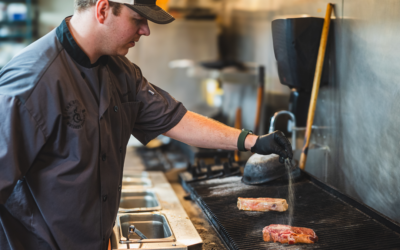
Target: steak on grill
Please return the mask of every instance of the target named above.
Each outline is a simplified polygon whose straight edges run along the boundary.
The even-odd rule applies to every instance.
[[[238,200],[237,205],[239,209],[239,210],[256,211],[277,211],[282,212],[287,210],[288,209],[288,205],[285,199],[265,198],[243,198],[239,197]]]
[[[271,241],[276,242],[292,244],[301,243],[305,243],[312,244],[318,241],[318,237],[312,229],[300,227],[294,227],[286,225],[275,224],[271,224],[263,229],[263,237],[264,241],[269,242]]]

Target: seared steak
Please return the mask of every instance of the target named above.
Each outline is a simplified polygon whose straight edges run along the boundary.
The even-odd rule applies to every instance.
[[[277,211],[282,212],[287,210],[288,209],[288,205],[285,199],[263,198],[243,198],[239,197],[238,200],[237,205],[240,210],[255,211]]]
[[[318,237],[312,229],[299,227],[294,227],[286,225],[274,224],[268,226],[263,229],[263,237],[264,241],[271,242],[269,241],[284,243],[292,244],[301,243],[306,243],[310,244],[314,243],[318,241]]]

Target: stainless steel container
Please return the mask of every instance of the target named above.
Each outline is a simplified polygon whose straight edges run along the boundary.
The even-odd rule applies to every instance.
[[[152,212],[154,213],[146,213],[124,214],[118,214],[118,222],[120,238],[120,244],[141,243],[171,242],[175,241],[175,237],[172,231],[168,221],[165,215],[160,213]],[[136,235],[127,240],[127,237],[130,225],[134,225],[137,229],[147,237],[147,239],[140,239],[140,237]]]
[[[145,190],[147,191],[132,191],[122,192],[121,195],[120,203],[119,212],[127,212],[125,213],[134,212],[141,212],[148,211],[146,212],[161,210],[161,207],[159,201],[157,197],[153,191]]]
[[[148,178],[134,178],[127,176],[126,178],[124,175],[122,183],[122,189],[131,189],[129,190],[136,189],[143,189],[152,187],[152,181]]]

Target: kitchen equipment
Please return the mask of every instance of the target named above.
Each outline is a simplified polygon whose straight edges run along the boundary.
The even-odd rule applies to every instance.
[[[321,182],[304,171],[297,169],[301,175],[293,181],[295,198],[294,203],[288,206],[294,205],[293,226],[312,228],[320,239],[317,243],[308,245],[304,244],[292,246],[284,244],[263,241],[262,232],[263,228],[271,224],[288,224],[288,213],[272,212],[239,211],[237,207],[238,197],[251,198],[261,197],[288,198],[288,182],[278,180],[259,185],[250,186],[243,183],[240,177],[233,177],[183,184],[186,191],[191,194],[191,199],[199,205],[219,236],[225,243],[228,249],[304,249],[335,249],[348,250],[361,249],[365,250],[388,249],[399,249],[400,243],[400,225],[371,208],[352,199],[333,188]]]
[[[314,79],[311,99],[308,114],[307,123],[307,127],[305,135],[305,141],[302,152],[300,160],[300,168],[304,169],[306,164],[308,148],[310,140],[314,118],[316,107],[319,89],[321,80],[323,67],[329,32],[331,16],[333,5],[328,3],[326,13],[323,30],[322,32],[320,45],[319,50],[317,64]]]
[[[179,174],[180,180],[186,180],[181,184],[187,183],[207,180],[212,179],[221,178],[240,175],[241,173],[240,169],[244,166],[244,162],[235,162],[232,156],[228,156],[228,162],[222,163],[220,158],[216,155],[216,151],[215,153],[214,162],[210,164],[206,164],[204,160],[200,158],[197,158],[197,164],[193,165],[189,164],[187,171]],[[207,157],[203,159],[209,158],[208,155],[202,154]],[[211,154],[213,152],[208,152]]]
[[[122,189],[124,190],[143,189],[149,188],[152,187],[152,183],[150,179],[148,178],[137,178],[125,177],[124,175],[122,182]]]
[[[219,60],[215,61],[211,61],[201,62],[200,64],[205,68],[210,69],[214,69],[221,70],[228,67],[234,67],[241,71],[242,71],[246,70],[246,66],[241,62],[234,60]]]
[[[288,86],[291,90],[288,110],[294,114],[297,120],[297,126],[302,127],[306,127],[307,113],[310,101],[313,79],[318,55],[318,51],[324,20],[323,18],[312,17],[308,16],[302,16],[300,17],[283,17],[272,21],[272,26],[273,44],[275,55],[277,61],[278,73],[281,84]],[[321,85],[327,84],[329,77],[329,68],[327,64],[322,73]],[[328,60],[324,63],[328,64]]]
[[[313,81],[316,63],[317,63],[318,51],[324,22],[324,18],[305,16],[300,16],[298,17],[282,17],[272,21],[272,34],[274,51],[277,62],[278,73],[281,84],[288,86],[291,89],[295,89],[299,91],[311,91],[313,85]],[[322,82],[328,83],[329,72],[325,69]]]
[[[148,177],[154,185],[151,189],[143,190],[137,189],[127,191],[123,189],[121,195],[127,194],[127,197],[132,197],[132,193],[139,196],[143,194],[146,196],[153,193],[158,199],[163,206],[159,212],[147,212],[139,211],[132,213],[123,213],[119,211],[115,219],[115,223],[111,237],[111,242],[113,249],[128,249],[127,236],[130,225],[134,225],[139,231],[147,237],[147,239],[141,239],[136,235],[129,236],[129,241],[134,241],[129,244],[130,249],[171,249],[178,250],[201,249],[202,240],[192,223],[180,202],[174,190],[166,178],[163,172],[154,171],[141,173],[133,170],[137,167],[127,163],[124,167],[124,178],[127,169],[130,177]]]
[[[284,175],[286,171],[284,164],[279,162],[279,155],[274,154],[268,155],[263,155],[255,154],[250,157],[245,166],[242,181],[243,183],[251,185],[260,184],[265,183],[278,178]]]
[[[273,154],[268,155],[264,155],[254,154],[248,160],[245,166],[243,175],[242,182],[249,185],[257,185],[269,182],[277,179],[287,174],[286,167],[285,169],[285,164],[279,161],[279,155]],[[293,159],[292,165],[293,167],[291,171],[295,170],[297,165]]]
[[[286,111],[278,111],[280,112],[276,112],[270,121],[270,127],[268,133],[271,133],[275,131],[275,123],[277,118],[282,115],[288,115],[290,119],[289,119],[287,128],[288,132],[292,132],[292,142],[291,142],[293,152],[296,148],[296,130],[293,128],[296,128],[296,118],[292,112]]]
[[[137,229],[136,229],[134,225],[130,225],[128,231],[127,240],[129,241],[130,236],[133,236],[135,234],[141,238],[139,239],[147,239],[147,237]]]
[[[153,191],[146,190],[144,191],[134,191],[122,192],[121,195],[120,201],[119,212],[127,212],[127,213],[131,212],[135,212],[152,211],[161,210],[161,208],[160,204],[156,195]]]
[[[177,145],[181,143],[174,140],[170,140],[172,141],[168,145],[164,145],[159,148],[149,149],[151,148],[143,147],[137,148],[136,151],[137,155],[140,156],[141,161],[145,167],[146,171],[160,171],[169,172],[174,169],[183,169],[187,167],[189,161],[187,157]]]
[[[164,214],[158,213],[138,213],[134,214],[126,214],[118,215],[117,220],[120,231],[120,235],[119,239],[121,244],[136,243],[147,243],[166,242],[170,242],[175,241],[175,237],[172,231],[168,221]],[[131,225],[135,225],[135,233],[140,232],[141,236],[131,234]],[[146,238],[142,237],[145,236]]]

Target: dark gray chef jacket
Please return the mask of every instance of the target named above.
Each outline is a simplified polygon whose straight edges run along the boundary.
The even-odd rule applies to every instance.
[[[183,105],[164,91],[148,82],[143,76],[139,68],[124,57],[120,56],[103,56],[93,65],[76,43],[68,29],[66,18],[59,27],[25,49],[9,62],[0,72],[0,249],[69,249],[106,249],[118,211],[122,181],[123,166],[127,144],[131,134],[145,144],[160,134],[167,132],[176,125],[187,112]]]

